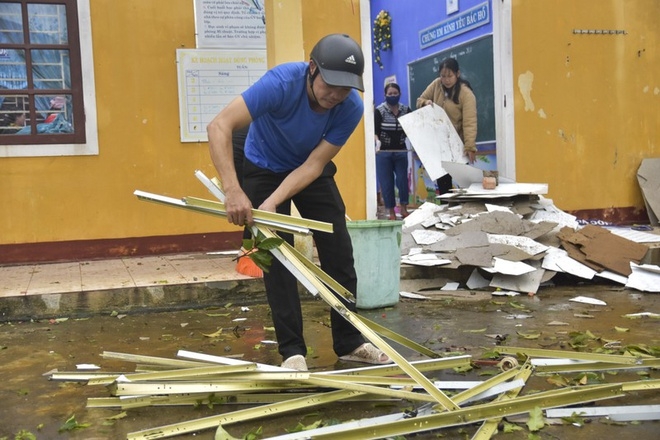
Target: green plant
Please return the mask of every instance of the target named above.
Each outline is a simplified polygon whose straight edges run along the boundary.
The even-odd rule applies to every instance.
[[[380,52],[390,50],[392,46],[391,31],[391,26],[392,18],[387,10],[381,10],[376,17],[374,21],[373,33],[374,47],[374,59],[381,69],[383,68]]]
[[[279,237],[263,238],[263,236],[255,236],[253,235],[251,239],[243,239],[243,248],[248,250],[240,255],[236,258],[241,258],[248,257],[260,268],[265,272],[269,272],[269,268],[272,262],[273,257],[270,250],[278,247],[285,241]]]

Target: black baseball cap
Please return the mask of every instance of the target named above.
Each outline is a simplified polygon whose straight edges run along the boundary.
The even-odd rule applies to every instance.
[[[314,47],[311,53],[311,58],[317,66],[324,81],[330,86],[348,87],[363,91],[364,88],[362,76],[364,71],[364,57],[361,48],[358,43],[349,36],[345,34],[331,34],[322,38]]]

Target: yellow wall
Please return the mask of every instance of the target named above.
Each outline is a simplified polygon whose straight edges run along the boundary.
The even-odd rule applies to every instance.
[[[360,1],[354,0],[302,0],[303,34],[307,59],[315,43],[324,36],[330,33],[346,33],[360,43]],[[352,220],[364,219],[366,215],[366,180],[364,122],[364,117],[343,149],[335,158],[338,169],[336,178],[347,209],[347,214]],[[363,52],[371,49],[371,42],[365,42],[362,44]]]
[[[141,0],[137,1],[91,0],[91,13],[99,134],[99,155],[75,157],[0,158],[1,189],[0,245],[14,244],[193,234],[235,230],[225,220],[137,200],[133,193],[136,189],[174,197],[189,195],[212,198],[193,175],[197,168],[209,176],[216,176],[210,160],[206,143],[180,143],[175,49],[195,47],[193,0]],[[359,39],[359,17],[358,2],[344,1],[339,2],[305,1],[302,10],[303,21],[312,20],[303,30],[305,55],[309,53],[315,41],[325,33],[344,31]],[[340,169],[338,181],[348,205],[349,214],[358,218],[364,215],[364,135],[360,126],[337,161]],[[281,13],[276,20],[286,20]]]
[[[266,8],[267,18],[268,61],[269,66],[293,60],[300,60],[300,53],[307,61],[316,42],[324,36],[331,33],[346,33],[360,43],[360,16],[359,1],[337,0],[330,2],[319,0],[289,0],[285,1],[269,1]],[[366,215],[366,183],[364,121],[361,121],[351,137],[334,160],[338,168],[336,179],[346,205],[348,216],[353,219],[364,219]],[[367,42],[363,47],[369,50],[371,42]],[[272,17],[273,21],[268,21]]]
[[[657,23],[660,19],[660,3],[656,0],[569,0],[533,1],[513,0],[512,10],[516,161],[517,180],[523,182],[549,182],[549,195],[562,210],[603,209],[614,207],[644,207],[635,175],[643,158],[660,156],[660,64]],[[574,34],[573,29],[626,30],[626,35],[592,35]]]
[[[177,197],[189,195],[211,198],[192,174],[197,168],[215,177],[206,144],[180,143],[175,49],[195,47],[193,0],[143,0],[137,1],[91,0],[91,8],[100,154],[96,156],[0,159],[0,245],[229,232],[237,232],[225,220],[140,201],[132,193],[136,189]],[[549,182],[549,196],[564,210],[644,206],[635,176],[643,157],[659,157],[660,95],[657,22],[660,18],[660,3],[656,0],[570,0],[532,1],[512,0],[514,99],[517,181]],[[346,32],[360,42],[360,0],[309,0],[267,1],[271,14],[268,31],[284,42],[269,50],[269,64],[307,57],[316,41],[328,32]],[[364,134],[361,124],[336,160],[339,170],[337,179],[352,219],[366,217]],[[623,29],[626,35],[575,35],[573,29]]]

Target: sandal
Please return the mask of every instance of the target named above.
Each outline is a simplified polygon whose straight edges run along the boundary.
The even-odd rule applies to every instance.
[[[306,364],[305,357],[301,355],[295,355],[290,357],[283,361],[281,365],[282,368],[285,368],[298,371],[309,371]]]
[[[394,362],[386,354],[372,344],[370,343],[364,343],[349,354],[339,357],[340,360],[358,362],[379,365],[386,365]]]

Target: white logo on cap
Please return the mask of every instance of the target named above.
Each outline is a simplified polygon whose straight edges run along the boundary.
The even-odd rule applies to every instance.
[[[356,65],[356,61],[353,55],[351,55],[345,59],[345,62]]]

